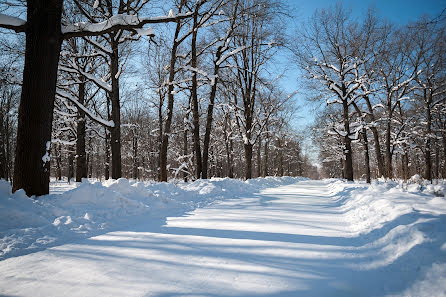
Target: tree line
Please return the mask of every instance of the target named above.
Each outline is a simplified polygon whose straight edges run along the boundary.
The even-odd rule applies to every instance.
[[[0,26],[10,31],[3,31],[0,90],[2,94],[0,125],[0,177],[13,181],[13,190],[24,189],[28,195],[48,194],[50,175],[60,179],[64,176],[80,181],[88,176],[102,179],[126,177],[166,181],[170,178],[182,178],[186,180],[219,176],[251,178],[255,176],[316,174],[316,170],[302,153],[301,139],[288,124],[295,113],[293,97],[278,86],[278,78],[268,72],[268,65],[273,63],[277,52],[285,43],[280,16],[285,17],[286,11],[280,1],[249,0],[175,0],[170,1],[114,0],[55,0],[25,1],[16,0],[1,4]],[[17,32],[18,37],[11,35],[10,30]],[[19,18],[26,13],[26,20]]]
[[[313,127],[313,140],[320,148],[321,174],[326,177],[342,177],[348,180],[363,179],[370,182],[371,178],[398,178],[407,179],[416,174],[429,181],[446,177],[446,73],[445,69],[446,47],[444,10],[440,16],[432,19],[427,16],[403,26],[397,26],[380,18],[373,10],[369,10],[364,18],[359,21],[353,18],[348,10],[339,4],[328,9],[317,11],[313,16],[298,32],[294,52],[295,60],[303,71],[311,99],[324,104]]]

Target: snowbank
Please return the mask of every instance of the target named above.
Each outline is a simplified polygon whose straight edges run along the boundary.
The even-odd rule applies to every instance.
[[[352,240],[357,239],[358,249],[364,252],[373,254],[373,260],[367,263],[354,265],[356,269],[367,271],[373,269],[381,269],[387,271],[393,269],[397,270],[398,265],[405,265],[409,267],[417,267],[417,271],[403,270],[406,277],[415,279],[413,285],[400,294],[390,296],[415,296],[419,297],[440,296],[446,297],[446,247],[444,226],[446,222],[446,199],[444,195],[444,181],[434,185],[416,181],[407,183],[390,181],[374,181],[370,186],[363,183],[347,182],[332,180],[329,185],[331,193],[339,204],[339,208],[351,226],[351,234]]]
[[[103,182],[91,182],[85,180],[73,189],[63,192],[70,187],[56,183],[51,184],[51,192],[58,193],[40,197],[36,200],[27,197],[23,191],[18,191],[12,195],[10,184],[0,179],[0,260],[13,256],[17,256],[79,238],[100,234],[117,228],[123,225],[136,224],[140,220],[151,218],[163,218],[167,216],[178,215],[209,204],[217,200],[236,198],[249,193],[255,193],[267,187],[272,187],[297,182],[300,178],[285,177],[281,178],[258,178],[247,181],[224,178],[197,181],[188,183],[179,182],[171,183],[147,183],[131,181],[125,179],[111,180]]]

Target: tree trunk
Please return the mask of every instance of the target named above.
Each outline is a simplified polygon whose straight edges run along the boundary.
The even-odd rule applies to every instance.
[[[345,157],[344,166],[344,178],[345,178],[350,181],[353,181],[353,169],[352,152],[350,135],[349,116],[348,105],[346,100],[343,100],[343,113],[344,127],[346,134],[344,138],[344,153]]]
[[[86,178],[87,176],[86,149],[85,146],[86,146],[85,142],[86,130],[85,112],[82,109],[78,108],[77,119],[77,129],[76,152],[76,182],[81,182],[82,178]],[[78,100],[80,104],[84,104],[85,94],[85,82],[81,82],[78,87]]]
[[[363,128],[362,131],[363,140],[364,152],[364,157],[365,163],[366,169],[365,167],[366,173],[366,183],[371,183],[370,163],[369,151],[367,134],[365,128]]]
[[[261,148],[262,142],[260,137],[259,136],[257,147],[257,177],[260,177],[261,175],[262,170],[261,169]]]
[[[120,105],[119,82],[119,62],[118,41],[115,41],[116,33],[110,34],[112,51],[111,60],[111,68],[110,66],[111,74],[112,85],[111,100],[112,108],[111,113],[111,117],[114,123],[114,126],[111,130],[111,142],[112,164],[112,179],[117,179],[122,177],[121,150],[121,134],[120,123],[121,125],[120,116]]]
[[[199,123],[199,108],[198,97],[197,90],[198,92],[197,72],[193,70],[192,73],[192,79],[191,96],[193,108],[193,137],[194,147],[196,159],[196,178],[199,179],[203,177],[202,159],[201,150],[200,140]],[[197,66],[197,50],[196,48],[197,36],[198,8],[196,8],[193,18],[193,27],[194,29],[192,34],[191,49],[191,67],[196,70]]]
[[[61,160],[61,146],[59,143],[56,148],[56,172],[57,180],[62,180]]]
[[[138,150],[138,140],[136,135],[133,135],[132,143],[133,149],[133,170],[132,175],[133,179],[137,180],[138,178],[138,154],[137,156]]]
[[[183,138],[183,156],[187,156],[188,154],[188,133],[186,126],[184,127]],[[187,182],[188,180],[188,174],[185,170],[183,173],[183,178],[184,182]],[[182,161],[185,162],[185,160]]]
[[[439,171],[440,165],[440,160],[439,158],[440,148],[438,144],[438,140],[436,140],[435,143],[435,178],[437,179],[441,178],[439,176],[440,169]]]
[[[251,179],[252,177],[252,160],[253,146],[252,144],[248,142],[247,144],[244,144],[245,158],[246,165],[245,170],[245,178],[247,179]]]
[[[264,158],[263,175],[264,177],[268,176],[268,164],[269,152],[268,147],[269,143],[268,138],[265,140],[264,147]]]
[[[209,153],[210,137],[212,128],[213,116],[214,103],[216,95],[218,78],[217,74],[219,69],[218,65],[214,64],[214,79],[212,84],[207,113],[206,123],[206,127],[203,146],[202,170],[202,178],[207,180],[208,162]],[[218,61],[221,55],[217,53],[215,61]]]
[[[385,153],[386,170],[386,174],[385,177],[390,179],[393,178],[392,158],[391,147],[391,129],[390,118],[387,122],[386,133]]]
[[[110,138],[109,133],[107,129],[105,129],[105,157],[104,176],[105,180],[108,180],[110,177],[110,151],[109,146]]]
[[[69,184],[72,178],[73,178],[74,172],[74,167],[73,163],[74,159],[73,153],[70,152],[68,158],[68,172],[67,174],[68,182]]]
[[[14,179],[12,191],[24,188],[27,195],[44,195],[49,193],[50,162],[49,161],[54,103],[56,87],[58,63],[61,45],[61,30],[62,0],[36,0],[27,2],[26,43],[22,90],[18,118],[17,143],[15,161]]]
[[[167,182],[168,173],[167,172],[167,159],[169,136],[173,116],[174,94],[174,87],[173,83],[175,78],[175,68],[177,56],[177,49],[180,43],[177,41],[181,28],[181,24],[179,20],[176,25],[176,26],[171,53],[170,61],[169,74],[168,97],[167,116],[162,137],[161,147],[160,154],[160,175],[160,181]],[[184,0],[182,0],[181,5],[183,4]],[[180,6],[179,12],[181,12],[181,8]]]
[[[424,178],[432,182],[432,166],[431,145],[431,136],[432,118],[430,106],[430,100],[428,100],[426,104],[426,129],[425,150],[425,167]],[[425,100],[427,95],[425,90],[424,92]]]
[[[384,159],[381,150],[379,134],[377,128],[373,126],[369,128],[372,132],[374,140],[374,145],[378,168],[378,178],[381,177],[386,176],[385,168],[384,163]],[[373,113],[373,108],[370,102],[369,96],[364,96],[365,101],[369,111],[369,115],[370,117],[372,122],[375,122],[375,117]]]

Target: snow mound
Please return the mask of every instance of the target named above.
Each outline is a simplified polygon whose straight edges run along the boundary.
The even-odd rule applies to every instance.
[[[267,187],[271,187],[298,182],[301,178],[282,177],[284,178],[258,178],[247,181],[225,178],[215,178],[208,180],[199,180],[187,183],[181,182],[158,183],[154,182],[139,182],[128,180],[123,178],[101,182],[89,182],[86,178],[73,189],[63,192],[61,185],[52,185],[58,194],[45,195],[36,200],[28,197],[20,190],[11,195],[11,185],[7,182],[0,179],[0,260],[13,256],[17,256],[80,238],[92,236],[107,232],[125,224],[137,224],[138,220],[142,220],[155,217],[160,218],[192,210],[198,207],[202,207],[218,200],[237,198],[244,194],[258,192]]]

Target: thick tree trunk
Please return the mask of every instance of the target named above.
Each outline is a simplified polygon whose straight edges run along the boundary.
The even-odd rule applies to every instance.
[[[193,108],[193,137],[196,165],[196,178],[198,179],[203,178],[202,158],[200,141],[199,120],[199,113],[198,92],[197,71],[192,71],[192,77],[191,96]],[[191,67],[196,70],[197,67],[197,51],[196,47],[197,37],[198,8],[194,11],[193,31],[192,35],[191,48]]]
[[[244,144],[245,158],[246,165],[245,170],[245,178],[247,179],[251,179],[252,177],[252,160],[253,146],[252,144],[248,142],[248,144]]]
[[[283,162],[283,145],[281,141],[281,139],[278,139],[279,156],[278,159],[279,164],[278,165],[278,174],[279,176],[283,176],[284,175]]]
[[[209,153],[210,137],[212,128],[214,103],[216,95],[218,78],[217,74],[219,69],[218,65],[214,65],[214,79],[213,83],[211,87],[211,91],[209,99],[206,122],[206,127],[203,146],[202,169],[202,178],[207,180],[208,163]],[[221,54],[217,54],[215,62],[220,58]]]
[[[121,134],[120,123],[121,125],[120,116],[120,105],[119,82],[119,56],[118,47],[119,43],[115,39],[115,34],[110,34],[111,42],[112,52],[110,64],[111,63],[110,71],[111,70],[112,89],[111,96],[111,102],[112,108],[111,113],[111,117],[114,123],[114,126],[111,130],[111,142],[112,164],[112,178],[117,179],[122,177],[121,150]]]
[[[371,183],[370,161],[369,152],[368,140],[366,130],[364,127],[362,130],[363,141],[364,151],[364,157],[365,163],[366,169],[365,167],[366,175],[366,181],[367,183]]]
[[[381,150],[380,141],[378,131],[376,127],[371,127],[370,129],[372,132],[373,137],[374,141],[374,145],[377,162],[378,170],[378,177],[382,177],[386,176],[385,168],[384,163],[384,159]]]
[[[386,175],[384,163],[384,159],[381,151],[380,140],[378,130],[375,126],[373,126],[369,128],[372,132],[374,140],[374,145],[377,162],[378,170],[378,177],[382,177]],[[364,98],[369,111],[369,116],[372,122],[375,122],[375,117],[373,113],[373,108],[370,102],[369,96],[365,96]]]
[[[345,178],[350,181],[353,181],[353,167],[352,152],[350,135],[349,116],[348,104],[347,104],[346,100],[343,100],[343,113],[344,127],[346,134],[344,138],[344,154],[345,158],[344,165],[344,178]]]
[[[269,150],[268,148],[269,144],[268,137],[265,141],[264,146],[264,160],[263,173],[263,177],[269,176],[268,175],[268,170],[269,154]]]
[[[81,182],[82,178],[86,178],[87,176],[86,147],[85,149],[86,144],[85,143],[86,129],[85,112],[79,108],[77,115],[77,129],[76,152],[76,182]],[[81,82],[78,87],[78,99],[79,103],[84,104],[85,94],[85,82]]]
[[[61,30],[62,0],[36,0],[27,2],[27,15],[25,61],[23,76],[23,82],[18,119],[17,142],[15,161],[14,179],[12,191],[24,188],[27,195],[44,195],[49,193],[50,164],[49,160],[51,140],[52,124],[58,65],[61,43]]]
[[[104,172],[104,176],[105,180],[108,180],[110,177],[110,144],[109,146],[110,139],[110,135],[107,129],[106,128],[105,135],[105,152],[104,156],[105,160]]]
[[[74,158],[73,153],[70,152],[68,158],[68,172],[67,174],[68,182],[69,184],[74,175]]]
[[[392,158],[391,145],[391,128],[390,119],[387,121],[386,134],[385,153],[386,173],[385,177],[390,179],[393,178]]]

